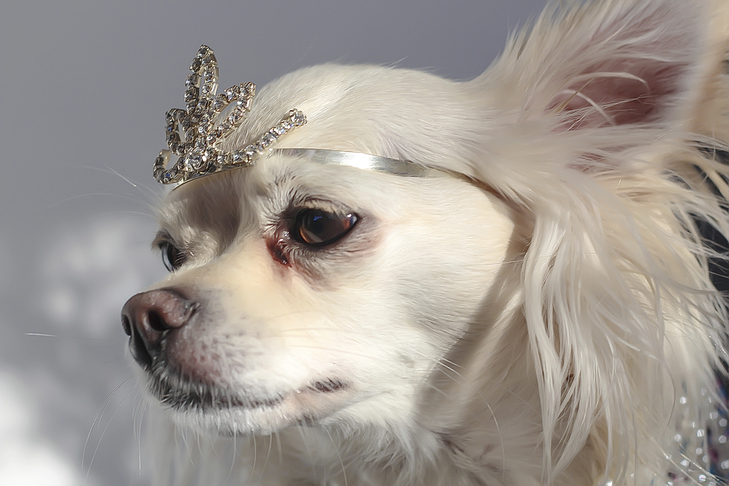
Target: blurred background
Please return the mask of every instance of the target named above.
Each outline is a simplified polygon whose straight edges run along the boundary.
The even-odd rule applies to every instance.
[[[260,86],[294,69],[323,62],[368,63],[423,69],[454,79],[467,80],[481,73],[501,50],[509,32],[540,12],[545,0],[451,1],[370,0],[355,2],[327,0],[305,1],[174,1],[8,0],[0,6],[0,312],[0,484],[18,486],[117,486],[146,484],[149,465],[140,449],[140,429],[144,428],[144,407],[125,354],[126,340],[119,323],[119,311],[126,299],[164,275],[161,259],[148,247],[155,233],[154,206],[163,193],[151,177],[153,159],[165,145],[164,112],[173,107],[184,107],[183,92],[190,62],[202,42],[214,48],[220,67],[220,88],[251,80]]]

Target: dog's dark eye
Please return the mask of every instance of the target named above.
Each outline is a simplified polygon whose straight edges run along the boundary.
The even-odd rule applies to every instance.
[[[345,214],[332,213],[317,209],[303,209],[297,214],[294,234],[299,241],[311,246],[323,246],[332,243],[346,235],[354,226],[358,220],[357,215],[351,213]]]
[[[183,252],[182,252],[170,242],[166,241],[163,241],[158,244],[161,252],[163,263],[166,269],[171,272],[179,268],[183,264],[185,263],[186,258]]]

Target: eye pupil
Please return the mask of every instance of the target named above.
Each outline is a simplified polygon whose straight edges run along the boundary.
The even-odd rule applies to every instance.
[[[353,214],[338,214],[316,209],[304,209],[297,216],[295,233],[303,243],[313,246],[323,246],[333,242],[341,238],[349,232],[358,220],[357,216]]]
[[[161,251],[163,263],[166,269],[171,272],[179,268],[185,261],[185,257],[183,253],[170,242],[163,242],[158,245]]]

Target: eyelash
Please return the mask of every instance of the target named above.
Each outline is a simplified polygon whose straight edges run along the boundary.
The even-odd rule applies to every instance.
[[[178,269],[186,262],[187,258],[184,252],[177,248],[171,241],[165,240],[159,242],[157,246],[160,250],[164,266],[170,272],[176,271]]]

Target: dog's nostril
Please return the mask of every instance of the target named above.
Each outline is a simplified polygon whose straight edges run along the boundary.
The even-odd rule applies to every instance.
[[[157,312],[151,309],[148,313],[147,318],[149,325],[154,331],[162,332],[167,330],[171,328],[170,327],[162,316]]]
[[[132,335],[131,326],[128,316],[123,314],[122,317],[122,326],[124,331],[127,336],[131,336]]]
[[[134,360],[142,366],[146,370],[151,366],[153,359],[148,349],[143,336],[135,329],[133,329],[129,343],[130,352]]]

